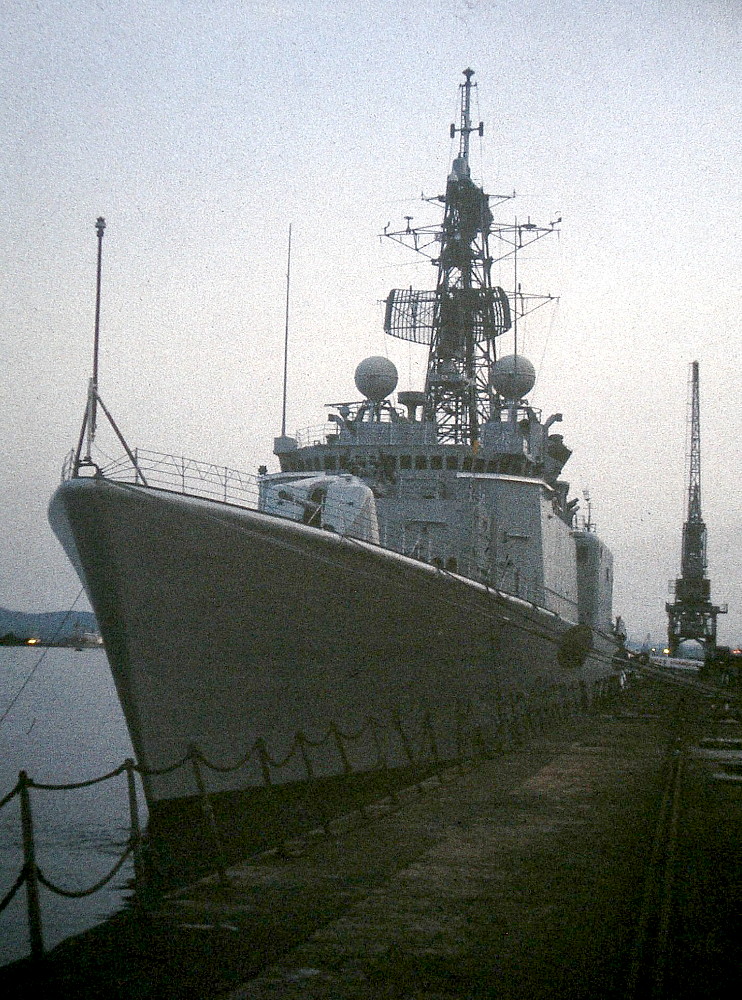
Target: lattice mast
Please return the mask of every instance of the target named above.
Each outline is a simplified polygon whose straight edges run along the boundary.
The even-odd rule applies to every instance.
[[[521,318],[553,299],[550,295],[523,294],[516,278],[510,297],[501,287],[492,286],[492,267],[510,259],[515,276],[518,251],[554,231],[559,219],[544,228],[531,222],[502,224],[494,222],[490,206],[509,200],[515,195],[488,195],[472,181],[469,160],[470,137],[474,132],[483,137],[485,123],[471,124],[472,70],[467,68],[460,89],[460,119],[449,128],[452,140],[459,134],[459,148],[448,177],[445,195],[424,200],[443,204],[444,216],[441,225],[412,227],[410,215],[405,229],[396,233],[385,230],[385,235],[431,259],[437,269],[436,290],[394,289],[387,298],[384,328],[391,336],[429,346],[425,391],[424,418],[436,427],[437,438],[444,443],[462,443],[477,448],[482,425],[493,417],[503,401],[497,399],[490,383],[491,368],[496,358],[495,341]],[[496,240],[498,252],[491,254],[491,236]],[[511,310],[511,301],[517,305],[517,310]]]
[[[387,300],[385,330],[394,337],[430,344],[425,391],[425,418],[437,426],[439,441],[476,445],[481,424],[489,418],[491,405],[490,368],[494,360],[494,339],[511,327],[509,299],[501,288],[492,288],[488,239],[493,221],[487,194],[471,180],[469,161],[470,134],[484,134],[484,123],[471,124],[472,69],[466,69],[461,90],[460,121],[451,125],[451,138],[460,135],[459,151],[447,181],[446,194],[437,200],[444,202],[444,220],[434,237],[440,248],[434,263],[438,266],[436,291],[394,290]],[[403,243],[405,235],[414,238],[415,249],[422,251],[418,239],[433,235],[431,229],[412,230],[409,225],[405,233],[386,233]]]
[[[433,330],[426,382],[426,417],[437,422],[440,439],[475,444],[479,437],[479,426],[489,418],[489,371],[494,359],[494,337],[510,326],[509,312],[494,316],[488,245],[489,230],[492,220],[488,196],[472,182],[469,161],[469,141],[472,130],[470,109],[473,71],[467,68],[461,90],[460,125],[451,124],[451,139],[460,134],[459,154],[448,177],[436,292],[437,315]],[[482,136],[484,127],[481,122],[477,130]]]
[[[668,616],[668,645],[673,656],[683,641],[692,639],[702,643],[707,652],[716,647],[717,615],[726,612],[726,607],[712,605],[710,598],[710,580],[706,577],[707,563],[707,546],[706,529],[701,510],[701,467],[699,370],[698,361],[693,361],[690,367],[688,403],[688,435],[687,458],[688,484],[685,521],[683,526],[681,560],[681,575],[675,582],[675,601],[665,605]]]

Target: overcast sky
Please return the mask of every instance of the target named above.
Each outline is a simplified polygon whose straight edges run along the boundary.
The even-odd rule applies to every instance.
[[[2,366],[0,370],[0,605],[25,610],[66,609],[80,588],[46,522],[46,507],[81,422],[92,343],[97,215],[106,216],[100,392],[131,444],[254,471],[272,460],[272,438],[279,432],[287,226],[294,225],[288,430],[322,422],[325,402],[356,398],[354,367],[366,354],[389,354],[400,367],[400,388],[422,388],[424,356],[383,336],[381,299],[395,286],[431,287],[435,272],[377,236],[385,225],[432,218],[419,196],[442,193],[453,149],[448,136],[464,67],[476,69],[475,118],[486,120],[485,141],[473,144],[473,171],[487,191],[519,194],[495,213],[500,220],[563,218],[562,231],[520,262],[523,287],[560,296],[559,304],[524,326],[525,350],[539,371],[533,404],[565,416],[560,429],[574,454],[565,471],[575,495],[590,490],[594,517],[616,560],[615,606],[635,636],[664,634],[668,580],[678,575],[683,514],[688,365],[700,361],[703,493],[713,597],[731,608],[719,621],[721,641],[742,641],[740,329],[741,9],[736,0],[408,0],[89,0],[5,3],[0,44]]]

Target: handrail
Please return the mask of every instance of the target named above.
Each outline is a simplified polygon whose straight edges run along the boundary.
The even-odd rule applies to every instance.
[[[291,514],[282,514],[274,501],[290,483],[281,479],[271,480],[240,470],[179,455],[155,452],[147,449],[135,448],[129,457],[128,453],[97,467],[96,475],[117,483],[138,486],[143,485],[262,512],[273,517],[296,520]],[[545,585],[514,575],[512,590],[504,585],[511,572],[509,568],[501,577],[496,589],[509,596],[546,608],[547,597],[574,611],[578,607],[575,599]],[[325,498],[321,505],[324,520],[333,520],[336,514],[342,524],[348,505]],[[62,480],[67,481],[76,477],[73,455],[67,457],[62,469]],[[402,555],[417,559],[414,544],[411,548],[404,539],[398,547],[388,547]],[[325,471],[308,471],[296,474],[296,481],[325,476]],[[480,576],[464,572],[467,579],[488,585]],[[301,498],[293,504],[288,496],[289,508],[303,505]],[[422,559],[428,565],[436,564]]]

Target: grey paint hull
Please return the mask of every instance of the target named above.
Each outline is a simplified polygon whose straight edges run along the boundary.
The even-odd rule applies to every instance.
[[[410,762],[393,720],[401,719],[414,746],[429,737],[422,720],[433,721],[439,754],[455,758],[462,717],[487,729],[513,699],[537,699],[565,686],[591,691],[595,681],[611,673],[614,639],[594,632],[592,651],[582,665],[567,671],[558,665],[558,648],[571,623],[533,606],[383,548],[228,504],[100,479],[73,479],[61,485],[49,506],[52,526],[84,581],[104,637],[108,657],[139,762],[149,769],[164,769],[181,758],[195,744],[211,763],[228,769],[261,737],[274,760],[286,755],[298,730],[314,740],[334,724],[345,731],[360,730],[371,715],[379,725],[346,746],[346,761],[333,740],[312,751],[312,768],[317,777],[374,768],[378,760],[379,742],[391,768]],[[209,791],[243,791],[263,784],[265,774],[255,753],[243,767],[232,771],[203,770]],[[145,782],[150,807],[194,795],[194,772],[186,767]],[[307,763],[299,754],[271,775],[274,783],[302,781]]]

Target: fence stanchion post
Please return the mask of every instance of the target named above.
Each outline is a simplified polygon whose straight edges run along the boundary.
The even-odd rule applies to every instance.
[[[131,758],[127,758],[124,763],[127,775],[127,780],[130,820],[130,842],[136,874],[138,868],[141,843],[141,830],[139,818],[135,773],[135,763]]]
[[[455,729],[455,739],[457,762],[461,763],[463,756],[463,706],[460,699],[456,698],[454,709]]]
[[[580,710],[581,714],[586,714],[591,707],[588,689],[584,679],[580,679],[579,683],[580,699]]]
[[[405,755],[410,765],[414,765],[414,755],[411,748],[408,735],[406,733],[403,727],[401,718],[396,712],[393,718],[393,725],[400,737]]]
[[[335,741],[342,765],[344,775],[352,774],[352,770],[342,736],[334,721],[330,725],[331,732]]]
[[[305,733],[298,731],[295,738],[300,750],[306,774],[306,777],[309,782],[312,782],[314,778],[314,770],[312,761],[307,747]]]
[[[22,770],[19,774],[20,801],[25,877],[27,893],[28,924],[31,955],[35,961],[44,957],[44,948],[38,886],[38,872],[36,862],[32,812],[29,791],[30,780],[26,771]]]
[[[264,739],[258,738],[255,743],[258,753],[263,783],[265,787],[271,787],[272,783],[272,779],[270,769],[270,761],[266,746]]]
[[[399,804],[399,798],[397,792],[398,785],[393,772],[393,767],[390,767],[389,759],[391,742],[389,735],[389,724],[382,724],[382,730],[386,744],[386,748],[383,754],[382,762],[386,777],[387,791],[391,802],[394,807]],[[377,720],[374,720],[374,739],[378,746],[379,737],[377,727],[379,724]]]
[[[197,747],[192,745],[189,752],[193,771],[204,817],[211,839],[220,882],[223,887],[229,887],[229,882],[226,872],[226,863],[223,848],[213,807],[205,785],[199,764]]]
[[[426,712],[423,720],[423,724],[428,736],[430,748],[430,753],[433,760],[436,771],[440,765],[439,754],[434,726],[430,712]]]

